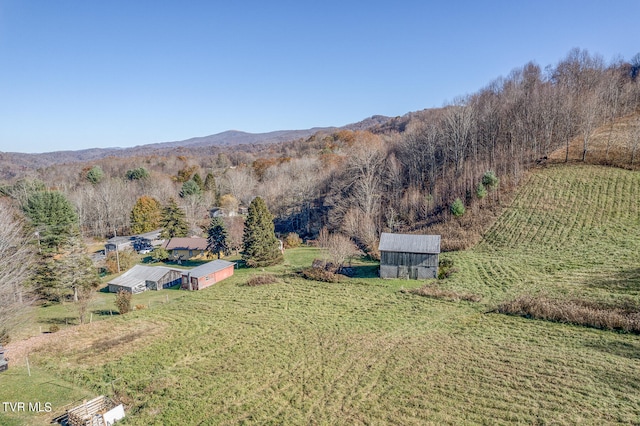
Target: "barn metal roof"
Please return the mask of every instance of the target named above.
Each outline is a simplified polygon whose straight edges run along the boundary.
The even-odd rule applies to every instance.
[[[379,251],[403,252],[410,253],[418,253],[435,254],[440,253],[440,235],[422,235],[404,234],[382,233],[379,246]]]
[[[111,285],[116,285],[124,287],[132,288],[142,283],[143,285],[147,281],[158,281],[170,271],[174,270],[180,272],[184,272],[184,270],[174,268],[170,268],[162,266],[152,266],[136,265],[120,276],[107,283]]]
[[[210,274],[224,269],[230,266],[234,265],[234,263],[229,261],[221,260],[215,260],[199,266],[187,272],[193,277],[200,278],[206,276]]]

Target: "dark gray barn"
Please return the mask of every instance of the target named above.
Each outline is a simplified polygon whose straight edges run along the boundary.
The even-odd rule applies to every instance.
[[[379,247],[381,257],[380,270],[380,278],[399,278],[422,279],[437,278],[440,247],[440,235],[418,235],[383,233],[382,232]]]

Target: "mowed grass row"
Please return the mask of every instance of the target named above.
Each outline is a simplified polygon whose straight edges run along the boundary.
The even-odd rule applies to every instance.
[[[402,424],[521,423],[632,423],[640,417],[640,397],[638,379],[640,341],[634,336],[485,313],[469,302],[451,303],[417,297],[377,285],[315,283],[288,276],[282,283],[256,287],[240,286],[229,280],[204,292],[193,293],[170,304],[110,320],[118,337],[104,337],[114,342],[114,347],[83,345],[71,350],[62,345],[37,354],[38,362],[55,369],[65,361],[59,372],[69,381],[109,394],[113,379],[119,396],[131,406],[128,424],[221,424],[278,422],[288,424],[324,423],[337,424],[390,423]],[[142,342],[125,338],[150,322],[166,324],[154,339]],[[118,350],[118,339],[129,343]]]
[[[533,172],[527,183],[520,188],[513,202],[486,233],[482,241],[471,250],[443,255],[453,259],[460,271],[448,285],[475,290],[487,297],[487,301],[499,300],[524,292],[566,295],[612,302],[622,297],[640,297],[640,173],[626,170],[596,166],[573,165],[551,167]]]
[[[423,284],[415,281],[374,279],[372,264],[357,265],[359,277],[332,285],[300,279],[294,270],[309,265],[318,252],[310,247],[287,251],[285,265],[258,271],[239,269],[234,276],[204,291],[191,293],[154,307],[79,328],[72,343],[60,341],[30,355],[35,365],[93,392],[111,394],[112,384],[129,409],[126,424],[391,424],[636,424],[640,422],[640,337],[631,335],[484,312],[500,301],[523,292],[546,292],[555,296],[576,295],[602,300],[630,297],[637,301],[639,252],[638,173],[597,167],[573,166],[535,171],[480,244],[470,251],[443,254],[455,260],[459,272],[438,285],[484,295],[482,303],[448,302],[408,294],[399,290]],[[276,273],[280,282],[253,288],[244,285],[250,274]]]

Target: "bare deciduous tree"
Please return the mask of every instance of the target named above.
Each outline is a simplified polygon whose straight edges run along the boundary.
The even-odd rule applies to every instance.
[[[0,338],[7,333],[16,323],[20,316],[28,307],[31,299],[27,294],[24,285],[28,279],[34,262],[34,248],[28,241],[24,233],[22,224],[15,211],[2,200],[0,200]]]

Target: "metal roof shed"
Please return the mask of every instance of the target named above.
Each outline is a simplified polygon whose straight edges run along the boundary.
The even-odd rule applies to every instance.
[[[424,235],[404,234],[382,233],[379,246],[379,250],[381,255],[380,272],[380,278],[403,278],[422,279],[437,278],[441,235]]]
[[[148,290],[146,289],[159,290],[180,283],[181,275],[183,271],[178,269],[159,266],[154,267],[141,265],[136,265],[120,276],[114,279],[108,283],[109,292],[117,292],[123,290],[135,294]]]
[[[199,266],[182,274],[182,289],[193,290],[198,290],[203,289],[233,275],[235,263],[223,260],[215,260]]]

